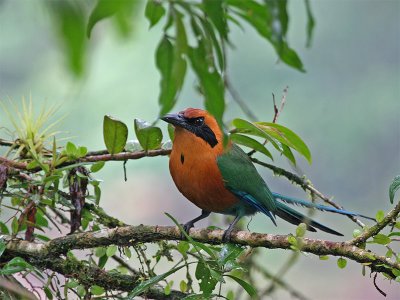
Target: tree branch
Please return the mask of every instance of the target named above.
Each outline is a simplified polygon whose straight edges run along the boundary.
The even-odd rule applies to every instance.
[[[377,234],[391,222],[395,222],[400,212],[400,201],[384,218],[382,221],[364,231],[363,233],[349,242],[350,245],[359,245],[365,242],[371,237]]]
[[[78,249],[85,249],[114,244],[120,246],[129,246],[137,243],[156,242],[162,240],[182,240],[181,233],[177,227],[167,226],[150,226],[140,225],[138,226],[131,226],[119,227],[112,229],[105,229],[93,232],[89,232],[73,234],[63,237],[57,238],[43,244],[11,239],[11,237],[3,237],[7,242],[7,254],[12,256],[33,257],[39,260],[39,261],[64,254],[69,250]],[[389,274],[390,277],[395,277],[389,269],[393,268],[400,271],[400,263],[392,261],[384,257],[358,247],[347,242],[336,242],[317,239],[305,238],[301,240],[301,251],[318,255],[323,255],[342,256],[359,263],[368,264],[372,271]],[[246,246],[257,247],[263,247],[269,249],[292,249],[289,240],[290,235],[277,235],[254,233],[243,231],[233,232],[230,240],[234,243]],[[191,237],[200,242],[214,244],[223,244],[222,240],[223,230],[192,229],[190,232]]]
[[[133,290],[137,285],[141,283],[141,277],[137,275],[125,275],[115,272],[110,273],[93,265],[90,266],[73,258],[69,258],[63,259],[52,255],[44,256],[33,256],[26,247],[24,251],[20,251],[18,255],[23,258],[31,264],[39,268],[52,270],[68,278],[73,278],[77,280],[82,284],[87,287],[94,285],[98,285],[107,290],[115,290],[129,292]],[[151,299],[181,299],[188,295],[181,292],[172,290],[168,297],[161,288],[156,286],[148,289],[143,295]]]
[[[145,157],[164,156],[170,154],[171,150],[165,149],[159,149],[155,150],[144,151],[130,152],[123,152],[116,154],[106,154],[102,151],[94,152],[94,155],[87,155],[84,157],[77,160],[72,160],[62,163],[56,167],[59,168],[67,166],[78,163],[106,161],[122,161],[138,159]],[[20,162],[8,159],[4,157],[0,156],[0,163],[13,168],[21,170],[27,170],[28,163],[24,162]],[[33,168],[28,171],[32,172],[36,172],[42,170],[39,168]],[[50,164],[50,162],[44,162],[44,164]]]
[[[273,171],[275,175],[282,176],[286,177],[288,180],[297,184],[304,189],[309,191],[317,196],[325,202],[338,209],[343,209],[343,207],[337,204],[318,190],[305,180],[297,175],[290,172],[286,170],[267,163],[261,161],[255,158],[251,157],[250,159],[255,163],[267,168]],[[357,218],[353,216],[346,216],[353,221],[361,227],[365,227],[365,224]]]

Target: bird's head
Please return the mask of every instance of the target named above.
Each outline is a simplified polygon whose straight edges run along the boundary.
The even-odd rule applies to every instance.
[[[171,124],[175,126],[175,136],[183,133],[186,131],[202,139],[213,148],[219,143],[221,142],[222,136],[222,132],[215,118],[205,110],[198,109],[192,108],[188,108],[176,114],[168,114],[162,117],[162,120]]]

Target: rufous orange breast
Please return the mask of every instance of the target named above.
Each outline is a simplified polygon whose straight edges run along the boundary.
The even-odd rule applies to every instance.
[[[180,192],[189,200],[197,206],[202,209],[209,212],[222,212],[237,203],[238,199],[224,187],[223,179],[217,164],[217,156],[224,151],[222,143],[217,144],[213,149],[204,140],[185,130],[180,128],[176,128],[174,141],[169,164],[170,172],[175,183]]]

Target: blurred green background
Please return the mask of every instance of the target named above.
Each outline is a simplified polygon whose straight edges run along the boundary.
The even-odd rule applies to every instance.
[[[229,51],[228,68],[233,84],[260,120],[271,121],[273,114],[271,92],[279,98],[285,86],[289,86],[286,107],[278,122],[294,130],[306,141],[313,155],[313,162],[311,166],[300,159],[300,168],[323,193],[334,196],[334,200],[348,209],[373,216],[379,208],[389,211],[388,187],[394,176],[400,174],[400,1],[310,1],[316,22],[312,47],[306,48],[306,12],[302,1],[289,1],[289,42],[303,60],[307,73],[303,74],[278,62],[273,48],[249,28],[234,29],[232,39],[234,48]],[[0,100],[8,105],[8,97],[18,104],[22,96],[31,97],[39,109],[43,104],[62,103],[56,117],[65,116],[60,128],[65,131],[61,136],[70,137],[75,144],[87,146],[91,150],[103,149],[102,127],[103,115],[110,114],[130,125],[130,139],[134,139],[133,118],[140,118],[154,121],[158,113],[159,75],[155,67],[154,52],[161,36],[161,24],[150,30],[141,6],[131,38],[126,40],[114,32],[108,19],[95,26],[89,46],[86,71],[82,79],[77,79],[69,72],[47,8],[39,1],[21,1],[2,0],[0,4]],[[127,162],[128,181],[124,183],[122,163],[110,163],[97,176],[103,179],[101,203],[107,212],[131,224],[149,224],[172,225],[163,212],[168,212],[183,222],[197,215],[199,210],[185,199],[176,189],[169,175],[167,157],[156,157]],[[337,268],[335,259],[320,261],[315,256],[302,256],[299,262],[285,278],[312,299],[378,299],[382,296],[375,290],[369,275],[362,277],[360,266],[350,262],[344,271]],[[294,196],[307,197],[299,188],[291,185],[286,179],[273,176],[270,171],[259,169],[273,191]],[[202,99],[194,90],[194,78],[190,73],[175,110],[202,106]],[[294,231],[294,227],[281,221],[276,229],[265,216],[256,215],[248,227],[253,231],[286,234]],[[349,239],[356,224],[343,217],[318,213],[317,219],[344,233]],[[278,270],[290,253],[286,251],[267,251],[260,262],[272,271]],[[378,279],[379,286],[388,293],[387,299],[400,299],[400,287]],[[224,120],[244,116],[236,104],[227,98],[228,106]],[[11,127],[5,115],[0,110],[0,126]],[[274,295],[275,300],[290,298],[286,291],[280,291]],[[336,239],[321,232],[309,236],[325,239]],[[219,218],[203,221],[198,225],[219,224]],[[277,159],[276,163],[281,167],[290,168],[286,161]],[[2,130],[2,138],[13,138]]]

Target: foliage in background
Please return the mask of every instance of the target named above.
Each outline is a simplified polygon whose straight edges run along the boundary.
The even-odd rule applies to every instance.
[[[34,278],[49,299],[84,298],[131,298],[138,296],[160,299],[200,299],[212,297],[235,299],[245,292],[251,297],[263,296],[263,286],[256,280],[261,272],[263,278],[279,283],[295,297],[306,298],[280,278],[276,278],[256,262],[257,251],[253,246],[225,245],[216,240],[214,245],[197,241],[185,234],[186,241],[157,240],[155,251],[148,249],[145,240],[112,240],[106,230],[118,227],[122,229],[126,224],[106,214],[101,207],[101,181],[94,176],[110,160],[124,161],[157,155],[168,155],[171,141],[163,141],[161,129],[140,119],[135,119],[134,128],[137,140],[127,140],[132,136],[124,123],[110,116],[104,116],[103,133],[106,151],[90,151],[84,146],[68,142],[63,147],[55,137],[53,125],[48,123],[53,111],[44,109],[36,119],[29,104],[24,103],[22,112],[8,112],[18,137],[13,141],[0,140],[8,151],[0,160],[0,208],[12,215],[9,219],[0,221],[0,275],[1,296],[35,298],[19,282],[22,277],[29,284]],[[227,51],[235,44],[230,35],[231,26],[243,27],[245,22],[273,47],[282,62],[299,71],[304,71],[303,64],[294,50],[289,47],[287,40],[289,19],[286,0],[244,1],[240,0],[168,1],[149,0],[144,7],[136,0],[100,0],[96,2],[58,1],[45,2],[55,25],[54,30],[63,47],[70,70],[78,77],[84,73],[91,43],[89,38],[96,33],[97,23],[109,18],[123,37],[128,38],[135,24],[135,15],[142,9],[151,27],[163,23],[163,33],[155,53],[155,63],[161,74],[159,102],[161,115],[171,110],[175,105],[189,68],[196,74],[199,91],[205,99],[205,107],[214,114],[222,125],[226,93],[230,91],[227,70]],[[384,262],[373,252],[364,251],[364,256],[341,251],[319,254],[322,261],[330,254],[338,256],[338,268],[345,268],[348,258],[362,263],[363,276],[366,268],[400,282],[399,253],[393,246],[399,235],[398,205],[388,215],[381,211],[376,212],[377,225],[354,230],[354,240],[346,242],[356,248],[370,250],[370,245],[378,245],[390,264]],[[295,151],[311,163],[311,153],[304,141],[291,130],[274,122],[253,122],[236,118],[231,125],[230,138],[235,142],[251,149],[250,156],[256,151],[272,159],[277,152],[296,164]],[[315,196],[318,192],[309,182],[275,166],[253,159],[278,174],[288,178]],[[304,250],[304,226],[300,225],[293,234],[285,237],[288,244],[285,249],[292,249],[296,255]],[[314,23],[309,3],[305,1],[307,17],[307,44],[310,45]],[[389,188],[389,197],[392,204],[400,185],[397,176]],[[23,247],[14,247],[22,236],[36,252],[31,253]],[[168,272],[158,273],[159,262],[170,264]],[[168,277],[175,273],[181,277],[180,283],[175,283]],[[49,230],[57,230],[60,238],[51,240]],[[96,236],[105,239],[98,244],[92,244]],[[20,121],[13,118],[20,113]],[[55,251],[46,252],[45,246]],[[78,248],[73,243],[83,243]],[[169,216],[179,228],[177,221]]]
[[[253,29],[274,48],[280,61],[299,71],[304,72],[303,63],[294,50],[290,48],[287,39],[289,24],[288,1],[284,0],[247,1],[237,0],[214,0],[192,1],[170,0],[148,0],[145,5],[144,12],[150,28],[163,22],[163,35],[155,52],[155,63],[161,75],[159,100],[160,108],[160,116],[170,111],[174,106],[182,89],[189,67],[195,73],[199,92],[203,95],[206,109],[212,113],[221,125],[224,111],[227,86],[227,56],[228,48],[234,48],[235,42],[230,36],[231,27],[236,26],[243,29],[243,23],[248,24]],[[96,31],[97,23],[110,19],[122,35],[127,38],[135,24],[135,16],[142,7],[143,1],[129,0],[100,0],[92,7],[78,1],[52,1],[49,5],[58,32],[58,36],[64,48],[70,69],[77,77],[84,73],[87,53],[90,43],[85,37],[90,38]],[[311,43],[314,21],[309,3],[305,1],[308,22],[305,27],[307,32],[307,46]]]

